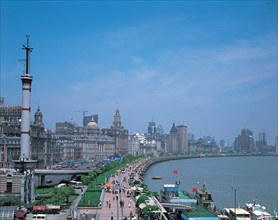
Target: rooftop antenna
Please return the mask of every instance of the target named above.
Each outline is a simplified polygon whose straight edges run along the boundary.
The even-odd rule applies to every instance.
[[[24,44],[22,49],[26,50],[26,58],[24,59],[18,59],[18,61],[21,61],[25,67],[26,68],[25,71],[25,75],[29,75],[30,73],[29,74],[30,70],[30,57],[29,59],[30,53],[28,52],[32,52],[33,48],[30,47],[29,42],[30,35],[27,34],[26,37],[27,38],[26,43],[26,47]],[[24,61],[26,62],[23,62]]]
[[[29,44],[29,40],[30,36],[28,35],[26,35],[27,40],[26,45],[27,46],[23,45],[23,48],[21,48],[26,50],[26,70],[25,74],[28,75],[29,75],[30,66],[29,61],[29,52],[32,52],[33,48],[29,47],[30,46]]]

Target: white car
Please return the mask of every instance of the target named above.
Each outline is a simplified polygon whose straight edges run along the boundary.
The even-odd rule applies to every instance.
[[[32,220],[38,219],[41,220],[47,220],[47,215],[45,214],[35,214],[32,218]]]

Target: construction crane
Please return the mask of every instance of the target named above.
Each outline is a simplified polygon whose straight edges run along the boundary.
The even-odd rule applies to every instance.
[[[89,111],[86,110],[79,110],[74,112],[83,112],[83,119],[85,117],[85,113]]]

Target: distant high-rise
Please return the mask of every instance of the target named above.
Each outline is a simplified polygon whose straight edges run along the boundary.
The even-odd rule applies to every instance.
[[[149,122],[148,131],[149,134],[155,134],[156,132],[156,127],[155,122],[151,121],[153,122]]]
[[[266,146],[267,144],[267,132],[264,130],[258,133],[258,140],[256,142],[256,146],[259,147]]]
[[[220,148],[223,148],[227,146],[227,144],[225,140],[220,140],[219,142]]]
[[[187,126],[181,125],[180,125],[176,127],[179,135],[178,139],[179,145],[179,152],[184,153],[189,151],[188,146],[188,131]]]
[[[164,134],[164,130],[162,126],[163,125],[158,125],[156,131],[156,133],[163,134]]]
[[[249,152],[254,150],[255,145],[253,137],[253,132],[248,129],[242,129],[241,134],[236,137],[234,144],[234,149],[238,151],[240,151]]]
[[[178,136],[177,129],[175,125],[175,123],[173,123],[172,127],[169,134],[167,136],[167,149],[169,153],[177,153],[178,151]]]

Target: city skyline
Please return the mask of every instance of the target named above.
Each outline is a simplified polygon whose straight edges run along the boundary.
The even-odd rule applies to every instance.
[[[180,1],[139,2],[107,1],[102,2],[96,1],[35,2],[31,1],[1,1],[1,81],[0,96],[4,96],[6,104],[21,104],[21,86],[20,77],[25,67],[17,60],[24,57],[24,52],[20,49],[25,42],[25,35],[29,33],[31,45],[34,49],[31,55],[31,72],[33,79],[31,100],[32,116],[39,104],[44,116],[44,124],[54,131],[56,122],[68,121],[72,118],[78,125],[82,125],[82,109],[87,111],[87,115],[98,114],[100,127],[111,127],[115,110],[119,108],[122,118],[122,125],[131,132],[146,133],[149,121],[155,121],[157,125],[161,124],[165,133],[169,133],[173,122],[186,125],[196,138],[211,135],[217,140],[223,139],[231,144],[244,127],[251,130],[256,141],[258,132],[265,129],[268,135],[268,144],[274,144],[277,133],[277,1],[236,2]]]

